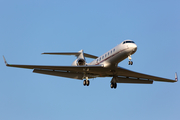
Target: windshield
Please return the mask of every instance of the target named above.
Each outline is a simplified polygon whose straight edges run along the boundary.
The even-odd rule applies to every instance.
[[[123,44],[128,43],[136,43],[133,41],[124,41]]]

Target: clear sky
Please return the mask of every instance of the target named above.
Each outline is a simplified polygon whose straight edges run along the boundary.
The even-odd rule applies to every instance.
[[[89,1],[79,0],[32,0],[28,1],[20,0],[0,0],[0,56],[5,55],[8,63],[21,64],[44,65],[70,65],[75,60],[75,56],[59,56],[41,55],[42,52],[76,52],[82,49],[87,53],[99,56],[111,49],[126,39],[134,40],[138,46],[137,52],[132,56],[133,66],[128,66],[128,58],[118,65],[120,66],[135,71],[167,78],[174,79],[174,73],[178,72],[180,76],[180,63],[179,65],[180,55],[179,53],[180,49],[180,0],[153,0],[149,1],[143,0],[93,0]],[[123,84],[119,84],[116,90],[110,88],[110,84],[111,78],[98,78],[91,80],[90,87],[83,87],[83,81],[73,79],[44,75],[32,73],[32,70],[16,68],[9,68],[5,66],[2,58],[0,62],[0,120],[83,120],[97,120],[101,119],[106,120],[112,119],[131,120],[180,120],[180,82],[172,83],[155,82],[151,85]],[[92,58],[87,61],[91,62]]]

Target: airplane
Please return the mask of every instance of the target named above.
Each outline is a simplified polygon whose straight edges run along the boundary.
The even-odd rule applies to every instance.
[[[110,87],[116,89],[117,87],[117,83],[126,83],[147,84],[153,84],[153,81],[168,82],[178,82],[178,77],[176,72],[175,75],[175,80],[164,78],[154,76],[136,72],[117,66],[119,65],[117,64],[127,58],[129,59],[128,64],[133,66],[133,62],[131,56],[132,55],[137,51],[137,46],[134,41],[130,40],[126,40],[121,43],[107,52],[100,56],[99,57],[94,55],[88,54],[86,53],[82,50],[78,52],[65,52],[43,53],[41,54],[60,55],[75,55],[77,58],[72,64],[71,66],[54,66],[34,65],[26,65],[8,64],[4,56],[3,57],[6,66],[10,67],[14,67],[32,69],[34,73],[37,73],[50,75],[63,77],[76,79],[83,80],[83,85],[85,86],[89,86],[90,84],[89,78],[90,79],[98,77],[111,77],[112,79],[110,83]],[[92,62],[88,63],[86,61],[85,57],[94,59]]]

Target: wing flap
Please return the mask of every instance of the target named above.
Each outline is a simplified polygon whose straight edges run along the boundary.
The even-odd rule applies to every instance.
[[[82,80],[83,78],[83,74],[81,73],[74,73],[64,72],[58,71],[54,71],[50,70],[52,71],[48,70],[42,70],[34,69],[33,72],[36,73],[44,74],[49,75],[57,76],[70,78]]]
[[[84,76],[84,74],[82,73],[73,72],[61,71],[48,70],[34,69],[33,72],[36,73],[44,74],[49,75],[58,76],[63,77],[76,79],[83,80]],[[88,75],[89,78],[94,78],[98,76],[96,76]]]
[[[134,79],[128,78],[116,77],[115,82],[118,83],[129,83],[142,84],[153,84],[153,81],[152,80],[148,80]]]

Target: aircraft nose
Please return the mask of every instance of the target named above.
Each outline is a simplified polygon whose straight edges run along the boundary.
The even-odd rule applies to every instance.
[[[137,51],[137,45],[135,44],[131,44],[129,45],[128,45],[131,49],[133,53]]]
[[[136,52],[137,50],[137,45],[135,43],[133,46],[133,51]]]

